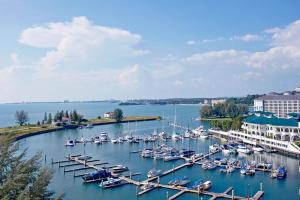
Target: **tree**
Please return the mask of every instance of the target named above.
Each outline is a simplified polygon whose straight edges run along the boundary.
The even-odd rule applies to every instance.
[[[52,122],[52,114],[50,112],[48,116],[47,124],[51,124]]]
[[[28,113],[23,110],[19,110],[21,111],[16,111],[15,115],[16,123],[20,125],[21,126],[25,124],[25,123],[29,121]]]
[[[123,111],[120,109],[118,108],[114,110],[113,115],[113,119],[117,120],[115,121],[118,122],[122,121],[123,117]]]
[[[40,126],[41,125],[40,121],[37,121],[37,125]]]
[[[0,140],[0,194],[0,199],[4,199],[11,200],[15,199],[19,200],[23,199],[27,200],[34,199],[40,200],[49,198],[54,194],[47,189],[47,188],[52,178],[53,172],[48,168],[42,167],[40,163],[41,154],[39,153],[29,158],[26,154],[26,150],[20,150],[18,144],[11,141],[6,138],[2,137]]]
[[[234,118],[238,116],[239,115],[238,108],[234,103],[229,103],[226,109],[226,111],[229,117]]]
[[[73,110],[72,118],[73,117],[71,120],[76,122],[79,121],[79,116],[76,110]]]
[[[212,106],[207,105],[203,105],[205,106],[202,106],[200,114],[202,118],[205,118],[212,117],[213,112],[212,111]]]
[[[67,109],[64,116],[64,117],[69,118],[69,114]]]
[[[45,122],[46,124],[48,120],[47,116],[47,113],[45,112],[43,121],[43,125]]]

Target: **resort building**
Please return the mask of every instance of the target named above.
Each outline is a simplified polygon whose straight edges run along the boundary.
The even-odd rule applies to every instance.
[[[226,99],[212,99],[211,102],[212,107],[213,106],[217,104],[225,103],[226,101]]]
[[[230,139],[240,140],[245,143],[250,144],[255,146],[258,145],[264,147],[272,148],[300,156],[300,147],[295,144],[295,140],[296,141],[300,140],[300,114],[294,113],[288,115],[288,118],[280,118],[276,117],[273,113],[268,112],[258,111],[244,119],[243,124],[240,131],[231,130],[227,132],[216,130],[211,129],[210,132],[223,136]]]
[[[287,118],[289,113],[300,113],[300,86],[293,91],[288,91],[281,94],[273,92],[267,95],[262,96],[254,100],[254,111],[261,111],[274,113],[274,115],[280,118]]]

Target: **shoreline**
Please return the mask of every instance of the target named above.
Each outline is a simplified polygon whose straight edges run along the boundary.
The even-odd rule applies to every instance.
[[[118,122],[112,119],[91,119],[84,123],[78,124],[74,124],[62,126],[55,126],[47,125],[39,126],[33,125],[29,126],[25,126],[21,129],[23,127],[17,126],[19,127],[4,127],[0,128],[0,132],[2,128],[6,130],[7,131],[1,132],[0,133],[0,138],[5,135],[9,137],[13,140],[16,141],[29,137],[46,133],[49,133],[62,130],[79,128],[81,126],[85,126],[88,124],[95,126],[108,125],[113,124],[124,123],[139,122],[150,121],[161,120],[161,116],[127,116],[129,117],[125,117],[122,121]],[[33,130],[35,129],[40,129],[38,130]]]

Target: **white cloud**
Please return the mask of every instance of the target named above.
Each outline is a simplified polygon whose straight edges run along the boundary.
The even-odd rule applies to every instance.
[[[266,32],[272,34],[272,45],[277,46],[291,46],[300,47],[300,20],[298,20],[294,22],[283,28],[278,28],[278,27],[267,30]]]
[[[143,55],[149,53],[149,50],[136,49],[133,47],[141,41],[141,36],[121,29],[97,25],[90,21],[85,17],[75,17],[69,22],[60,22],[50,23],[43,26],[36,26],[28,28],[23,31],[19,40],[21,43],[38,48],[50,48],[44,57],[40,59],[38,66],[46,69],[46,71],[52,70],[60,66],[64,65],[64,66],[68,65],[73,67],[86,65],[87,66],[102,66],[114,60]]]
[[[186,45],[191,45],[189,46],[194,45],[196,44],[196,41],[192,40],[190,40],[186,42]]]
[[[216,37],[218,38],[207,39],[203,39],[202,42],[205,43],[215,42],[224,40],[224,37]]]
[[[239,36],[235,36],[230,38],[230,40],[240,40],[246,42],[259,41],[263,40],[263,37],[259,35],[251,34],[245,34],[247,35]]]

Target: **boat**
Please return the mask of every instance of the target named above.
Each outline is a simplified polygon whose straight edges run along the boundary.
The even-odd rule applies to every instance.
[[[107,180],[107,178],[111,177],[111,173],[106,169],[102,169],[98,170],[99,171],[89,173],[83,176],[82,177],[82,178],[86,183],[99,181],[106,180]]]
[[[272,169],[272,164],[268,163],[261,162],[263,163],[258,163],[256,166],[256,168],[266,170]]]
[[[119,140],[117,139],[111,139],[111,142],[114,144],[118,144],[119,142]]]
[[[82,136],[79,142],[82,143],[86,143],[86,141],[83,136]]]
[[[103,142],[108,142],[109,138],[107,133],[103,132],[100,134],[100,141]]]
[[[251,152],[252,151],[245,146],[243,145],[238,145],[237,152],[246,154],[250,154]]]
[[[212,144],[214,145],[210,145],[209,148],[209,152],[212,153],[220,151],[221,148],[220,147],[218,144]]]
[[[167,140],[168,138],[168,134],[165,132],[163,131],[159,133],[159,136],[161,140]]]
[[[149,158],[153,157],[153,149],[144,149],[143,151],[142,149],[141,156],[145,158]]]
[[[101,144],[101,141],[99,136],[96,136],[93,138],[93,142],[96,144]]]
[[[128,167],[121,165],[116,165],[116,166],[112,168],[112,172],[115,173],[120,173],[126,171],[128,171]]]
[[[66,139],[65,146],[74,146],[75,145],[75,141],[73,140],[68,139],[67,141]]]
[[[211,181],[207,181],[203,183],[203,189],[206,190],[210,188],[211,188],[212,184],[212,182]]]
[[[99,185],[100,187],[105,188],[115,187],[123,184],[123,181],[121,179],[117,178],[109,178],[111,177],[107,178],[107,181],[102,181]]]
[[[163,157],[163,160],[167,162],[168,161],[178,160],[180,157],[181,156],[174,154],[176,155],[167,155]]]
[[[286,176],[287,171],[285,167],[279,167],[277,170],[277,179],[284,179]]]
[[[251,149],[255,152],[259,152],[260,153],[264,151],[264,149],[260,147],[254,147]]]
[[[188,184],[189,182],[190,184],[190,179],[187,177],[185,176],[181,178],[175,178],[168,182],[168,185],[177,186],[184,186]]]
[[[182,137],[180,135],[174,134],[172,136],[172,140],[177,141],[183,140],[182,139]]]
[[[163,171],[155,169],[152,169],[147,173],[147,177],[150,178],[159,176],[163,173],[161,172]]]
[[[208,137],[209,137],[207,133],[201,133],[200,136],[201,139],[208,139]]]

